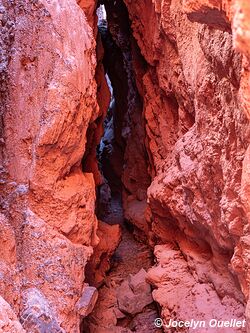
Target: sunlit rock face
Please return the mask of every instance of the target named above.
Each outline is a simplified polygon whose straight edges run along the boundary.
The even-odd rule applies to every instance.
[[[46,1],[20,1],[16,2],[1,1],[1,44],[3,48],[1,63],[2,78],[1,89],[2,102],[1,109],[1,201],[2,208],[1,223],[1,264],[0,294],[22,318],[23,326],[29,332],[45,329],[50,332],[79,332],[80,322],[80,315],[75,307],[83,292],[84,268],[92,252],[92,246],[96,245],[98,240],[96,236],[97,220],[94,213],[95,205],[95,183],[92,173],[83,173],[81,162],[86,151],[87,129],[101,114],[97,102],[97,87],[95,79],[96,62],[95,39],[83,11],[74,0]],[[27,307],[33,301],[51,324],[36,322],[32,313],[32,307]],[[30,288],[37,290],[35,298],[25,291]]]
[[[153,298],[160,306],[162,319],[210,319],[215,307],[217,319],[244,318],[244,312],[249,322],[249,218],[250,174],[249,167],[250,63],[250,6],[247,0],[134,0],[99,1],[106,6],[107,17],[103,7],[95,14],[97,3],[93,0],[60,0],[16,1],[0,0],[1,95],[0,116],[0,195],[1,203],[0,226],[0,279],[1,327],[6,333],[12,331],[33,333],[38,331],[79,333],[81,319],[93,309],[97,298],[97,291],[85,283],[85,269],[95,247],[89,274],[96,285],[101,284],[110,265],[109,260],[120,240],[120,228],[98,224],[95,214],[96,187],[106,184],[98,167],[96,148],[103,134],[103,124],[110,101],[110,93],[105,77],[106,70],[113,84],[116,117],[112,134],[118,147],[110,163],[122,189],[125,218],[135,226],[136,235],[154,248],[156,265],[147,272],[146,280],[154,287]],[[97,27],[98,20],[105,23],[113,40],[113,45],[102,43]]]
[[[232,19],[233,37],[235,48],[243,54],[242,67],[242,71],[239,95],[243,110],[249,121],[250,115],[250,37],[250,4],[246,1],[243,0],[234,2],[233,11],[234,15]],[[233,267],[239,277],[242,288],[248,300],[246,311],[246,315],[248,322],[248,330],[250,329],[249,294],[249,257],[248,253],[249,245],[249,231],[247,227],[236,248],[236,250],[232,262]],[[241,185],[241,196],[242,200],[248,220],[250,219],[250,208],[249,204],[250,198],[250,157],[249,144],[244,157],[242,168]]]
[[[0,317],[1,321],[0,328],[2,332],[9,333],[15,332],[18,333],[24,333],[26,332],[22,327],[20,323],[17,318],[16,314],[13,311],[8,303],[1,297],[0,298],[0,306],[1,304]]]
[[[238,315],[242,318],[245,301],[248,297],[247,256],[242,255],[247,247],[248,229],[249,158],[247,152],[249,137],[249,127],[246,115],[249,114],[249,93],[248,40],[249,28],[248,23],[249,5],[244,1],[234,2],[232,6],[230,2],[212,1],[133,1],[125,0],[131,22],[131,29],[147,65],[143,72],[139,66],[136,71],[138,84],[143,101],[144,113],[146,124],[146,142],[150,159],[152,182],[147,191],[148,208],[145,215],[150,227],[149,233],[152,244],[163,244],[180,250],[189,269],[197,282],[212,283],[216,294],[220,296],[223,303],[228,296],[235,305],[235,309],[242,308]],[[180,318],[184,315],[190,317],[192,312],[187,299],[184,313],[178,313],[178,304],[171,300],[161,290],[153,295],[162,306],[164,316],[167,320],[177,312]],[[157,267],[165,267],[165,275],[170,274],[171,265],[162,266],[160,262]],[[180,281],[179,288],[186,288],[185,283]],[[166,283],[162,277],[162,288]]]

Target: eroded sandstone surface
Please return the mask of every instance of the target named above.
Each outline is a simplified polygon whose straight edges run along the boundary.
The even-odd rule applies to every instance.
[[[180,250],[179,255],[183,256],[192,276],[203,283],[211,284],[220,298],[220,302],[229,297],[238,310],[244,303],[237,280],[241,280],[241,290],[248,299],[248,287],[241,277],[241,273],[248,275],[239,258],[245,252],[248,235],[248,205],[246,173],[247,168],[249,131],[247,118],[249,93],[247,31],[246,17],[249,9],[246,2],[223,3],[214,1],[147,1],[147,5],[143,2],[125,1],[130,15],[133,34],[148,65],[142,79],[148,148],[151,155],[151,168],[152,182],[148,190],[148,206],[151,213],[145,212],[150,226],[150,237],[153,243],[171,244],[177,246],[176,251]],[[161,289],[153,295],[163,308],[163,316],[168,320],[178,308],[178,301],[172,303]],[[193,316],[189,298],[184,296],[185,315],[178,313],[177,318]],[[185,279],[181,279],[179,288],[185,290],[186,286]],[[171,264],[160,265],[162,270],[171,270]],[[194,294],[205,294],[194,290]],[[174,281],[179,274],[170,278]],[[211,300],[208,307],[214,307]],[[155,275],[156,285],[160,284]],[[162,281],[163,288],[165,276]]]
[[[95,41],[92,30],[88,24],[85,15],[74,0],[57,1],[1,1],[1,35],[2,39],[1,62],[1,186],[1,263],[0,294],[11,306],[28,332],[42,331],[51,332],[79,332],[80,316],[75,306],[83,291],[84,275],[84,268],[92,252],[92,246],[97,244],[98,240],[96,235],[97,221],[94,211],[95,207],[95,185],[93,174],[82,172],[81,160],[85,153],[87,138],[86,133],[89,126],[99,116],[100,110],[97,103],[95,73],[96,64]],[[32,316],[32,307],[26,305],[32,301],[34,293],[28,292],[30,288],[36,288],[40,316]],[[48,327],[49,318],[56,323]]]
[[[1,332],[59,332],[74,333],[99,330],[146,332],[145,319],[153,321],[157,314],[156,305],[152,306],[149,283],[153,289],[152,298],[158,305],[161,319],[193,319],[209,320],[212,316],[221,319],[249,319],[249,236],[250,155],[249,144],[250,89],[250,6],[248,0],[101,0],[56,0],[16,1],[0,0],[1,94],[0,117],[0,195],[1,203],[0,226],[0,260]],[[116,212],[103,213],[105,222],[98,221],[98,199],[107,204],[115,191],[122,192],[124,216],[139,243],[133,243],[129,230],[111,224]],[[145,305],[138,310],[131,282],[143,266],[148,272],[138,286],[149,295],[137,303]],[[107,17],[98,30],[96,10],[101,3],[105,5]],[[126,262],[112,271],[111,256],[116,250]],[[103,136],[105,143],[99,165],[96,150]],[[103,134],[106,113],[112,135]],[[154,250],[155,266],[149,258],[150,248]],[[86,324],[80,329],[82,319],[89,314]],[[146,261],[139,251],[146,252]],[[100,287],[99,294],[93,286]],[[123,239],[119,246],[122,229]],[[135,266],[133,258],[139,259]]]

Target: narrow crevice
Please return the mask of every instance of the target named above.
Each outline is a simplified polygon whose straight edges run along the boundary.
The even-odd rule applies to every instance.
[[[153,264],[153,256],[151,248],[147,244],[146,237],[142,236],[148,232],[146,222],[143,218],[143,210],[146,206],[146,192],[150,182],[148,171],[149,161],[145,144],[145,126],[143,116],[143,104],[138,90],[134,72],[134,57],[142,60],[141,66],[145,67],[145,61],[138,53],[138,48],[131,32],[129,19],[126,7],[122,1],[110,2],[105,0],[98,9],[98,33],[101,38],[104,51],[103,62],[106,79],[109,87],[111,98],[106,117],[103,122],[104,133],[97,148],[96,154],[102,181],[97,187],[97,198],[96,213],[99,220],[99,234],[100,242],[86,268],[86,282],[98,288],[99,292],[99,298],[92,313],[84,319],[82,326],[82,332],[87,333],[120,330],[127,332],[137,332],[147,329],[148,332],[160,332],[160,330],[154,327],[154,319],[159,316],[157,306],[152,297],[150,285],[146,281],[145,276],[146,272]],[[138,226],[134,217],[135,211],[140,213],[142,218]],[[131,288],[133,280],[136,285]],[[85,158],[84,165],[88,164]],[[90,134],[88,138],[93,141]],[[116,243],[116,248],[111,246]],[[107,11],[107,19],[105,7]]]

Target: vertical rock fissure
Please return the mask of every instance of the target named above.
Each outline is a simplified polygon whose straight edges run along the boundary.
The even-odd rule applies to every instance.
[[[104,123],[104,134],[97,148],[97,157],[102,178],[102,182],[97,188],[97,209],[96,213],[99,220],[99,231],[100,244],[94,249],[94,253],[86,269],[86,281],[99,289],[99,298],[92,313],[85,319],[82,325],[82,332],[104,332],[104,330],[118,332],[144,331],[151,332],[162,332],[154,327],[154,319],[159,316],[157,306],[153,300],[150,286],[146,279],[146,271],[153,265],[153,256],[151,250],[145,241],[144,228],[146,224],[142,217],[146,204],[146,192],[151,180],[147,172],[148,164],[148,159],[145,146],[145,126],[143,118],[143,104],[138,91],[134,74],[133,57],[138,50],[131,33],[127,10],[122,0],[115,3],[107,1],[103,3],[107,11],[107,22],[105,18],[106,14],[103,4],[98,10],[98,28],[104,50],[103,64],[105,69],[105,75],[109,86],[111,97],[110,103]]]

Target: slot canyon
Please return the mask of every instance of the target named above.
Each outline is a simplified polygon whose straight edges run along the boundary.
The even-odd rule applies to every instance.
[[[0,0],[0,261],[0,333],[172,333],[176,332],[215,333],[250,333],[250,200],[250,150],[249,146],[250,86],[250,0]]]

